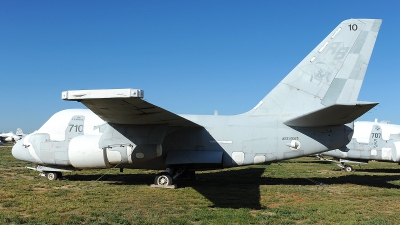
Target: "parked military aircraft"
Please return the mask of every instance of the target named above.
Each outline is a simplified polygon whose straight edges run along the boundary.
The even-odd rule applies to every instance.
[[[379,103],[356,102],[381,24],[379,19],[351,19],[342,22],[313,50],[270,92],[252,109],[245,113],[232,116],[210,115],[178,115],[143,100],[144,92],[139,89],[85,90],[62,91],[62,99],[70,101],[79,101],[90,109],[72,109],[60,111],[54,115],[37,131],[27,136],[13,147],[12,153],[15,158],[38,164],[34,169],[43,173],[50,181],[60,176],[61,172],[93,168],[137,168],[167,171],[156,175],[155,185],[171,185],[173,180],[185,175],[192,175],[195,170],[222,168],[273,162],[322,152],[343,147],[350,141],[353,131],[353,121]]]
[[[388,122],[378,122],[375,119],[375,122],[364,121],[354,122],[354,134],[350,143],[346,147],[322,153],[323,156],[332,156],[336,160],[340,162],[340,166],[346,171],[349,172],[353,171],[353,167],[345,164],[346,162],[359,163],[366,163],[371,160],[381,161],[396,162],[400,163],[400,125],[389,124]]]
[[[23,136],[24,135],[21,128],[18,128],[15,134],[11,131],[7,133],[1,133],[0,136],[0,142],[15,142],[21,139]]]

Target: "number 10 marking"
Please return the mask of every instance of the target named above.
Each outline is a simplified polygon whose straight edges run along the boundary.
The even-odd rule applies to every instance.
[[[348,25],[350,30],[351,31],[356,31],[358,28],[357,24],[350,24]]]

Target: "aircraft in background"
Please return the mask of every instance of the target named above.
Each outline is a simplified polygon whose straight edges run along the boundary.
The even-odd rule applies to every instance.
[[[13,147],[12,153],[15,158],[38,164],[33,169],[39,171],[51,181],[62,176],[61,172],[97,168],[135,168],[166,171],[156,175],[154,183],[160,186],[170,186],[175,179],[185,176],[192,176],[196,170],[223,168],[274,162],[323,152],[345,146],[351,139],[353,131],[353,121],[379,103],[357,102],[358,96],[382,21],[378,19],[350,19],[342,22],[319,44],[271,91],[252,109],[245,113],[231,116],[211,115],[178,115],[143,100],[144,92],[138,89],[78,90],[62,92],[62,99],[70,101],[79,101],[90,109],[72,109],[60,111],[54,115],[37,131],[27,136]]]
[[[353,171],[353,167],[344,163],[367,163],[371,160],[380,161],[395,162],[400,163],[400,125],[389,124],[386,120],[378,123],[376,119],[374,122],[366,121],[359,121],[354,123],[354,133],[351,141],[346,147],[322,153],[320,159],[324,160],[323,156],[330,156],[334,157],[334,160],[339,162],[341,167],[346,171],[349,172]]]
[[[0,142],[4,142],[2,143],[9,142],[16,142],[21,139],[24,135],[22,129],[18,127],[15,134],[11,131],[7,133],[1,133],[0,136]]]

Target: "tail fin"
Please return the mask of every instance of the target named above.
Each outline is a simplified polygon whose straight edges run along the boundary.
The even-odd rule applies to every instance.
[[[349,103],[355,104],[358,97],[370,58],[380,27],[382,21],[377,19],[350,19],[342,22],[313,50],[254,108],[245,114],[254,116],[271,115],[275,115],[281,118],[286,117],[287,119],[322,109],[322,108],[336,104],[342,104],[349,105]]]
[[[382,141],[383,143],[382,136],[382,130],[380,126],[378,125],[373,125],[371,133],[369,138],[369,142],[372,146],[373,149],[376,149],[382,147]]]
[[[65,131],[65,140],[69,141],[73,138],[84,134],[84,124],[85,116],[80,115],[76,115],[72,117]]]
[[[16,133],[14,133],[18,136],[23,136],[24,134],[21,128],[17,128]]]

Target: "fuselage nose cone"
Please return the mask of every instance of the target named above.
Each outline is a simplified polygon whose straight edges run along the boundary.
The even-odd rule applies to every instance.
[[[12,150],[12,155],[17,159],[24,161],[31,162],[35,162],[34,158],[30,155],[28,148],[25,148],[23,145],[23,139],[22,139],[18,141],[17,142],[13,147]]]

